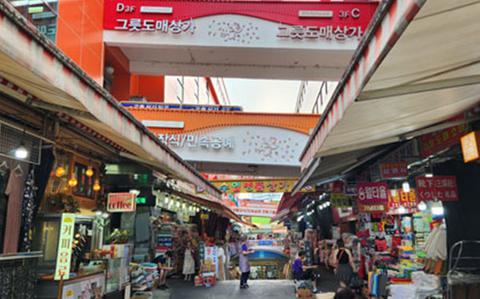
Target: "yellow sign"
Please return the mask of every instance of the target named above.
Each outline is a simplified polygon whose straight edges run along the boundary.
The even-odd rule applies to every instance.
[[[473,131],[475,132],[468,133],[468,134],[461,137],[461,144],[462,152],[464,160],[465,163],[473,161],[479,159],[480,157],[479,149],[477,139],[477,132]]]
[[[75,218],[75,214],[63,213],[62,216],[58,245],[55,273],[54,280],[68,280],[69,278],[71,262],[72,252],[72,247],[74,234]]]
[[[276,193],[291,192],[297,180],[295,179],[272,179],[268,180],[239,180],[217,181],[212,181],[212,184],[224,193]],[[307,187],[301,190],[303,192],[309,192],[316,191],[311,187]]]
[[[332,193],[331,196],[331,201],[332,207],[337,208],[345,208],[352,207],[353,205],[353,198],[350,196],[346,195],[342,193]]]

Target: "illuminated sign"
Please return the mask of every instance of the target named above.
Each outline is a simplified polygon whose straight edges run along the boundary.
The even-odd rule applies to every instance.
[[[74,234],[75,218],[75,214],[63,213],[62,216],[60,229],[60,233],[58,245],[56,265],[54,279],[57,280],[68,280],[69,278],[71,264],[72,250],[73,240]]]
[[[147,201],[146,197],[137,197],[136,200],[136,204],[143,204],[143,205],[147,203]]]
[[[465,135],[460,139],[461,143],[462,152],[465,164],[466,163],[476,160],[480,158],[480,152],[477,139],[478,139],[478,132],[472,132],[466,135]]]
[[[136,209],[136,195],[132,193],[126,192],[122,193],[109,193],[108,195],[107,206],[107,211],[110,212],[134,212]]]

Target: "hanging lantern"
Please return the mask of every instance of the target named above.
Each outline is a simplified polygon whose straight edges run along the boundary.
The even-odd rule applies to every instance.
[[[91,166],[89,166],[85,173],[86,176],[88,177],[92,177],[94,174],[94,172]]]
[[[56,168],[55,172],[55,176],[57,177],[61,177],[64,176],[65,172],[66,172],[65,168],[61,165],[60,165]]]
[[[101,187],[101,186],[98,179],[96,180],[95,181],[93,186],[93,190],[97,192],[98,191],[100,191]]]
[[[70,187],[74,187],[78,184],[78,180],[74,177],[73,176],[69,179],[68,184]]]

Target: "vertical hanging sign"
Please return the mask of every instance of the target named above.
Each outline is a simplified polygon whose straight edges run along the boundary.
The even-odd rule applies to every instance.
[[[60,233],[58,245],[55,273],[54,280],[65,280],[69,279],[70,268],[71,264],[72,250],[72,246],[74,234],[75,218],[75,214],[67,213],[63,213],[61,221]]]

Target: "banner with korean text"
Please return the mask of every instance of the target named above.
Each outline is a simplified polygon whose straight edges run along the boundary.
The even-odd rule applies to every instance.
[[[420,176],[416,178],[416,187],[417,197],[419,201],[431,201],[435,200],[446,201],[456,201],[459,199],[456,180],[456,176],[436,176],[430,177]]]
[[[71,263],[72,253],[72,249],[74,233],[75,219],[75,214],[67,213],[63,213],[61,220],[59,240],[58,245],[57,256],[54,279],[57,280],[68,280],[69,278]]]
[[[412,189],[408,192],[404,192],[403,189],[396,189],[392,190],[389,190],[388,195],[389,199],[388,200],[388,205],[390,210],[397,209],[401,206],[405,208],[410,209],[415,208],[417,204],[417,200],[415,191],[416,190]]]
[[[212,181],[212,184],[224,193],[274,193],[291,192],[296,182],[296,179],[270,179],[266,180],[240,180],[218,181]],[[305,187],[307,188],[302,189],[302,192],[311,192],[315,189],[311,187]]]
[[[364,182],[362,183],[358,183],[357,188],[358,195],[357,195],[359,211],[367,213],[382,213],[387,211],[388,205],[388,187],[387,183],[383,182]]]

